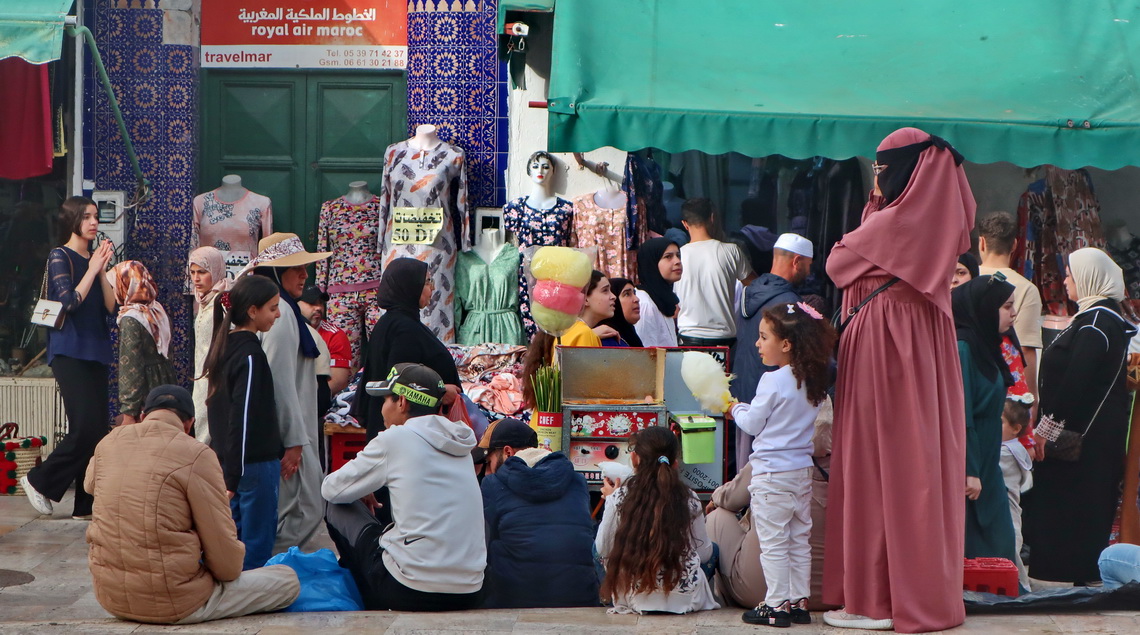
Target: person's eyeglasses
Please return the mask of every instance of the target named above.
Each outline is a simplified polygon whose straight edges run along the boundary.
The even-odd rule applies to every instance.
[[[871,167],[874,175],[877,176],[881,174],[888,166],[887,164],[881,164],[876,161],[872,163]]]

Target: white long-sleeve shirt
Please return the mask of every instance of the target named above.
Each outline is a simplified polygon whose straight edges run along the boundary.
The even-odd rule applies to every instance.
[[[739,429],[753,436],[753,453],[748,457],[754,474],[790,471],[812,466],[814,422],[821,406],[813,406],[807,397],[806,386],[798,386],[790,364],[761,375],[755,396],[749,404],[738,403],[732,409],[732,415]]]

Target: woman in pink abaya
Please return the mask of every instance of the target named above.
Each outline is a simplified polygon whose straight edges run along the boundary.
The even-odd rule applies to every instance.
[[[851,321],[840,338],[832,462],[824,557],[824,601],[846,607],[824,615],[825,622],[836,627],[888,629],[911,633],[947,629],[965,622],[962,593],[965,511],[965,429],[963,388],[949,290],[957,255],[969,250],[976,205],[957,152],[943,140],[911,127],[893,132],[878,146],[876,158],[876,193],[864,209],[862,224],[835,245],[826,264],[827,274],[844,292],[845,312],[896,276],[901,280],[872,299]]]

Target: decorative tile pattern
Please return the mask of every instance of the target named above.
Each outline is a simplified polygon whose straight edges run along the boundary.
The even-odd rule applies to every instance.
[[[420,124],[435,124],[441,138],[464,149],[467,158],[469,195],[476,206],[502,206],[505,202],[505,183],[507,128],[506,67],[497,57],[497,38],[494,31],[498,0],[412,0],[408,6],[408,111],[409,135]]]

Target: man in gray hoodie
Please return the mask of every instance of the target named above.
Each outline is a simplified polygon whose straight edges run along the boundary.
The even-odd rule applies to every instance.
[[[731,391],[734,398],[743,403],[752,402],[761,375],[776,368],[763,365],[756,347],[763,311],[778,304],[795,303],[802,300],[793,288],[804,281],[810,272],[814,252],[812,243],[807,239],[794,233],[786,233],[779,236],[773,248],[773,259],[771,271],[760,276],[744,288],[739,307],[740,328],[738,330],[733,371],[737,379],[731,383]],[[736,464],[739,469],[748,464],[748,458],[752,451],[752,436],[736,428]]]
[[[396,364],[387,380],[367,384],[368,395],[381,398],[385,427],[354,459],[325,478],[321,492],[327,501],[326,522],[344,566],[352,572],[368,610],[444,611],[480,608],[483,598],[482,588],[487,559],[481,493],[471,462],[471,452],[477,443],[471,428],[438,415],[445,388],[441,377],[431,369],[419,364]],[[375,518],[373,492],[382,488],[388,489],[393,523],[387,529]]]

